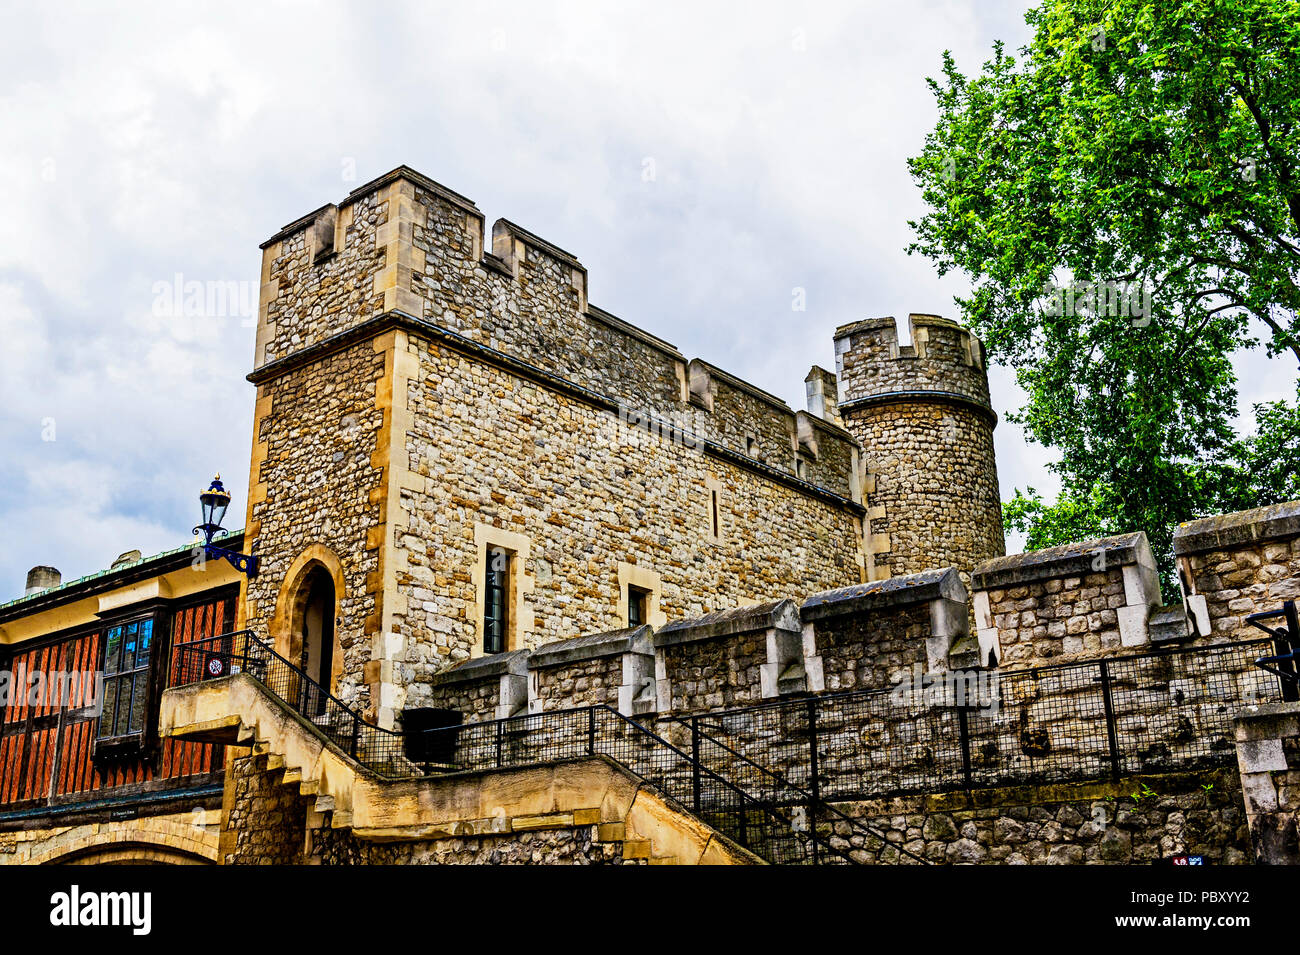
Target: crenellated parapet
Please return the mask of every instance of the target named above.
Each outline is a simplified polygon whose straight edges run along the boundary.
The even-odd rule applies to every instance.
[[[479,722],[595,705],[610,706],[626,716],[671,719],[683,715],[839,690],[888,690],[920,673],[935,674],[980,667],[975,640],[970,634],[967,592],[958,573],[950,568],[811,594],[802,604],[788,598],[721,610],[669,622],[656,629],[646,626],[573,637],[532,648],[471,659],[434,676],[419,705],[457,712],[464,722]]]
[[[1300,600],[1300,500],[1181,523],[1175,532],[1173,544],[1178,566],[1181,595],[1184,608],[1180,629],[1215,640],[1244,639],[1260,635],[1246,620],[1251,614],[1280,611],[1285,601]]]
[[[804,650],[812,690],[883,689],[910,678],[914,667],[927,674],[980,666],[970,629],[967,591],[955,569],[949,568],[862,584],[813,595],[800,606]]]
[[[918,391],[968,403],[991,411],[984,346],[969,330],[950,320],[936,315],[913,314],[909,316],[911,344],[900,346],[896,321],[892,316],[865,320],[840,327],[835,332],[840,407],[852,407]]]
[[[631,624],[630,593],[652,594],[642,624],[727,603],[770,599],[792,584],[812,591],[862,579],[861,490],[856,443],[839,424],[792,411],[780,399],[589,303],[587,270],[576,256],[506,218],[488,226],[472,200],[403,166],[290,224],[265,243],[253,381],[257,389],[247,528],[265,573],[246,584],[247,627],[291,648],[301,627],[292,617],[308,574],[328,568],[335,582],[340,694],[385,725],[426,704],[435,678],[452,665],[489,652],[485,633],[488,552],[504,555],[509,571],[505,650],[528,650],[575,633],[611,632]]]
[[[973,602],[982,663],[1031,665],[1138,650],[1151,644],[1151,620],[1162,600],[1155,560],[1145,534],[1138,532],[1068,544],[989,560],[977,566],[972,575]]]
[[[435,327],[486,351],[498,353],[607,400],[631,418],[686,433],[788,477],[851,499],[851,438],[831,420],[820,445],[840,445],[817,459],[801,452],[795,412],[780,399],[703,361],[689,361],[671,344],[589,303],[587,270],[575,255],[507,219],[497,219],[488,240],[484,216],[471,200],[404,166],[354,190],[338,205],[327,205],[289,224],[263,245],[262,286],[253,381],[267,381],[294,362],[340,346],[391,315]]]

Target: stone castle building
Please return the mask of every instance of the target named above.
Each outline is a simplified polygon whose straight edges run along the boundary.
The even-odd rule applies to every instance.
[[[0,862],[139,858],[220,862],[705,861],[1128,861],[1197,850],[1226,862],[1247,859],[1257,810],[1221,758],[1231,754],[1236,712],[1286,696],[1285,682],[1254,666],[1246,615],[1293,597],[1300,578],[1300,506],[1220,518],[1220,530],[1181,536],[1188,585],[1166,606],[1141,533],[1005,558],[984,345],[966,329],[937,315],[911,315],[906,346],[892,317],[850,323],[834,333],[835,372],[813,367],[803,411],[587,302],[587,272],[576,257],[503,218],[491,230],[472,201],[403,166],[284,227],[264,244],[252,383],[257,391],[245,529],[226,540],[261,561],[249,577],[218,561],[189,565],[189,547],[65,585],[38,567],[29,596],[0,606],[0,661],[32,670],[103,669],[111,705],[10,703],[0,723]],[[1091,832],[1081,824],[1137,774],[1158,780],[1161,801]],[[992,692],[979,714],[947,697],[899,699],[898,687],[956,674]],[[1170,819],[1192,816],[1197,835],[1169,836]],[[1211,800],[1202,780],[1223,780]]]
[[[489,249],[484,218],[472,202],[404,167],[287,226],[263,246],[262,292],[252,381],[258,390],[247,535],[265,570],[248,588],[246,626],[270,634],[287,653],[297,632],[292,597],[315,566],[335,577],[340,648],[330,682],[388,726],[400,709],[426,701],[428,681],[446,667],[483,653],[488,560],[504,554],[506,577],[503,650],[628,626],[630,593],[645,603],[643,622],[653,626],[719,609],[934,568],[969,568],[1004,551],[983,348],[968,332],[941,318],[913,315],[913,345],[899,348],[893,319],[856,323],[836,333],[838,378],[815,368],[808,379],[813,411],[801,411],[588,303],[586,270],[575,257],[504,219],[494,223]]]

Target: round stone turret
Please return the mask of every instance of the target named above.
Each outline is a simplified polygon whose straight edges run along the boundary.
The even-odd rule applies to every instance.
[[[912,344],[900,346],[894,317],[870,319],[841,327],[835,334],[840,410],[844,425],[863,447],[866,469],[864,496],[868,509],[866,544],[869,576],[874,579],[954,566],[966,581],[975,564],[1006,553],[993,439],[996,416],[991,407],[983,344],[968,329],[938,315],[909,315]]]

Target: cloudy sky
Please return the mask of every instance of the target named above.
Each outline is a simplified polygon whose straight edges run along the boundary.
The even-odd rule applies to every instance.
[[[1027,37],[1022,2],[789,3],[247,4],[11,4],[0,9],[0,410],[0,601],[21,593],[27,567],[49,562],[72,578],[104,568],[123,550],[153,553],[188,541],[201,485],[220,469],[244,511],[254,388],[244,380],[253,354],[252,313],[199,318],[171,315],[155,301],[159,282],[240,282],[255,295],[262,242],[284,224],[405,163],[475,200],[490,222],[503,215],[572,252],[589,268],[591,301],[801,406],[803,376],[813,362],[831,366],[833,327],[863,317],[921,311],[951,315],[961,279],[938,280],[925,260],[905,255],[909,220],[923,211],[905,166],[936,117],[923,78],[937,72],[945,47],[972,71],[999,37],[1018,47]],[[1056,487],[1044,468],[1051,456],[1004,422],[996,431],[1004,496],[1017,486]],[[1020,403],[1009,375],[993,370],[994,396],[1000,414]],[[1243,389],[1246,401],[1285,396],[1290,382],[1260,380]],[[790,308],[795,288],[806,290],[806,312]]]

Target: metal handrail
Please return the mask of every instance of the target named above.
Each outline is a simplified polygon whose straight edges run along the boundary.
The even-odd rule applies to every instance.
[[[738,831],[727,833],[748,849],[756,844],[749,834],[745,813],[758,813],[779,828],[813,844],[813,861],[819,861],[823,852],[853,865],[856,861],[817,834],[813,826],[809,832],[801,832],[773,806],[766,805],[732,781],[705,766],[641,724],[605,704],[440,728],[431,728],[412,733],[394,731],[369,722],[361,714],[323,689],[303,670],[280,655],[249,630],[241,630],[175,646],[181,657],[201,655],[203,661],[216,657],[228,660],[221,676],[233,672],[233,663],[238,661],[240,670],[259,682],[288,707],[314,723],[313,717],[270,684],[283,682],[270,676],[272,666],[287,669],[292,678],[317,692],[297,696],[324,700],[353,722],[344,736],[353,744],[347,748],[333,733],[316,726],[325,739],[375,775],[396,780],[438,775],[418,769],[421,765],[403,754],[411,738],[428,740],[447,733],[453,742],[463,735],[494,736],[498,746],[497,765],[504,768],[500,741],[511,734],[510,725],[548,719],[587,728],[586,755],[606,755],[627,766],[628,761],[606,750],[618,749],[596,735],[597,714],[604,714],[629,728],[638,736],[689,768],[696,811],[721,817],[731,810],[717,803],[703,804],[700,797],[701,783],[707,781],[732,794],[739,804]],[[373,747],[358,744],[362,731],[388,739],[390,759],[376,760],[369,755]],[[184,673],[199,672],[198,682],[216,675],[181,667]],[[661,787],[672,798],[666,787],[673,776],[668,772]],[[403,755],[399,761],[394,752],[399,746]],[[581,753],[569,750],[571,758]],[[407,772],[393,772],[400,767]]]
[[[1257,639],[1147,652],[1031,668],[997,669],[996,699],[1004,715],[946,701],[907,697],[905,711],[896,708],[890,696],[897,687],[783,697],[728,709],[670,716],[679,725],[698,717],[712,743],[821,803],[981,788],[1032,781],[1046,782],[1107,776],[1117,779],[1126,771],[1152,771],[1223,761],[1224,704],[1235,697],[1249,703],[1279,692],[1276,683],[1238,683],[1267,641]],[[1198,710],[1193,719],[1208,729],[1194,740],[1143,740],[1146,722],[1134,718],[1134,707],[1148,705],[1149,683],[1164,665],[1192,682],[1193,692],[1215,698],[1214,712]],[[896,747],[872,749],[867,737],[898,740],[897,728],[906,725],[915,730]],[[1095,718],[1076,715],[1065,701],[1079,695],[1096,707]],[[1180,687],[1158,716],[1174,724],[1185,687]],[[832,749],[824,762],[815,740],[823,736]],[[1041,684],[1054,686],[1047,697],[1034,690]]]
[[[606,711],[658,744],[666,748],[692,766],[740,796],[742,802],[749,802],[754,809],[761,811],[789,826],[787,821],[780,818],[775,812],[735,784],[687,754],[655,733],[606,704],[597,704],[591,709]],[[805,835],[821,847],[833,853],[847,862],[855,862],[850,856],[833,847],[829,842],[818,837],[812,827]]]
[[[264,663],[270,661],[258,659],[247,653],[247,648],[250,644],[259,648],[274,658],[303,680],[320,690],[321,697],[346,713],[358,722],[370,727],[379,732],[398,738],[404,738],[406,734],[380,726],[369,721],[359,712],[332,694],[297,665],[279,654],[262,640],[252,630],[244,629],[178,645],[175,649],[186,651],[198,649],[202,644],[241,636],[245,638],[245,649],[241,654],[231,651],[224,654],[231,657],[238,656],[250,663]],[[208,651],[217,655],[222,655],[224,651]]]
[[[692,734],[703,737],[729,754],[769,778],[795,792],[801,798],[795,801],[808,804],[815,810],[825,811],[859,831],[876,839],[886,846],[892,846],[902,854],[928,865],[929,861],[899,845],[890,843],[882,833],[857,819],[849,816],[830,803],[792,783],[781,774],[758,763],[728,746],[710,734],[699,729],[699,717],[674,716],[673,721],[690,727]],[[816,821],[810,818],[810,826]]]
[[[1122,654],[1054,664],[1047,664],[1024,667],[1002,666],[987,669],[1004,677],[1026,674],[1036,676],[1075,669],[1094,668],[1103,662],[1112,664],[1164,657],[1184,656],[1191,653],[1216,652],[1262,645],[1264,637],[1202,645],[1191,649],[1180,647],[1164,647],[1138,654]],[[792,696],[759,701],[741,706],[703,711],[699,715],[718,718],[791,705]],[[887,686],[867,689],[816,692],[812,698],[822,701],[843,701],[889,695],[895,688]],[[1282,611],[1271,611],[1261,616],[1277,615]]]
[[[1300,617],[1294,600],[1287,600],[1278,609],[1251,614],[1245,618],[1247,623],[1269,635],[1273,639],[1275,654],[1268,656],[1262,656],[1254,662],[1256,666],[1279,677],[1283,682],[1283,699],[1287,701],[1300,700]],[[1263,622],[1281,617],[1286,626],[1276,628],[1268,626]]]

